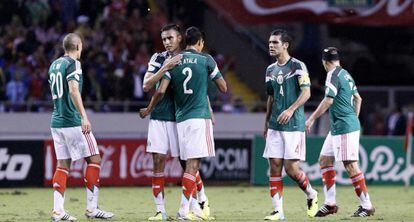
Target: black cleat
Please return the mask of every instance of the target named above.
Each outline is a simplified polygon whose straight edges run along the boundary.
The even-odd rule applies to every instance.
[[[361,206],[359,206],[359,208],[357,210],[351,217],[364,217],[373,216],[375,212],[375,208],[373,207],[370,209],[366,209]]]
[[[324,204],[318,211],[315,215],[315,217],[324,217],[328,215],[337,213],[338,209],[338,206],[334,205],[335,206],[331,206]]]

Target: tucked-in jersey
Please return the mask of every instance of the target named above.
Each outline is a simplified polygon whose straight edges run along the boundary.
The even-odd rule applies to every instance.
[[[151,113],[150,119],[166,121],[175,121],[175,110],[173,96],[173,95],[169,86],[164,96],[154,108],[152,112]],[[169,56],[167,52],[168,51],[165,51],[161,53],[155,53],[150,60],[148,64],[148,69],[147,71],[155,74],[160,69],[164,62],[168,57]],[[161,80],[157,82],[156,87],[158,89],[160,84]]]
[[[207,54],[199,53],[194,50],[186,50],[182,52],[183,57],[180,63],[164,75],[164,78],[169,80],[173,91],[176,110],[176,121],[181,122],[188,119],[192,119],[196,118],[207,119],[211,119],[207,98],[207,93],[208,81],[212,80],[214,81],[222,76],[213,58]]]
[[[355,111],[354,106],[354,100],[353,95],[357,92],[357,88],[353,79],[351,75],[344,69],[339,66],[329,72],[328,72],[325,84],[326,85],[325,96],[333,98],[333,103],[329,109],[330,117],[330,125],[331,135],[336,135],[348,133],[355,131],[360,130],[360,123]]]
[[[48,81],[50,86],[54,107],[51,120],[51,128],[58,128],[80,126],[81,124],[81,118],[80,114],[77,110],[71,99],[69,91],[68,81],[77,81],[79,84],[79,89],[81,94],[83,81],[81,65],[79,61],[68,56],[63,56],[54,61],[51,65],[48,72]]]
[[[305,115],[303,105],[296,110],[287,124],[279,124],[277,121],[278,116],[295,102],[300,95],[302,87],[310,87],[310,81],[307,69],[304,63],[292,57],[283,65],[279,65],[277,62],[269,66],[266,71],[266,80],[267,94],[274,97],[271,115],[269,122],[269,128],[274,130],[283,131],[305,131]]]

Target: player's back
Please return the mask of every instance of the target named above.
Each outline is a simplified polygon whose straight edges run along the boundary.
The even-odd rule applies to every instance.
[[[360,124],[354,108],[353,95],[357,92],[357,88],[353,79],[351,75],[343,68],[338,66],[335,69],[328,73],[327,79],[328,89],[328,96],[332,95],[334,99],[331,108],[330,106],[331,131],[332,135],[334,135],[352,132],[360,129]],[[335,92],[330,92],[333,88]]]
[[[64,56],[55,60],[51,65],[48,72],[48,79],[51,91],[54,107],[51,120],[51,127],[53,128],[72,127],[81,125],[81,118],[80,114],[76,109],[74,105],[70,96],[69,89],[68,81],[77,81],[79,84],[79,88],[80,94],[82,87],[82,73],[81,66],[79,61],[68,56]]]
[[[215,71],[210,68],[216,65],[214,61],[209,55],[196,52],[195,50],[186,50],[182,52],[183,57],[180,63],[165,75],[171,79],[170,83],[173,90],[176,109],[176,121],[179,122],[193,118],[198,118],[207,119],[211,118],[208,105],[207,96],[207,88],[210,75]],[[209,63],[214,63],[213,65]]]

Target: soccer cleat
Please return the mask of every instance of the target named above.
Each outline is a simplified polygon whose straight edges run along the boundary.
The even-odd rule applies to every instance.
[[[209,217],[210,217],[210,208],[208,198],[207,200],[200,203],[199,202],[200,207],[202,210],[204,216]]]
[[[179,221],[198,221],[203,220],[197,216],[196,215],[192,213],[188,213],[187,215],[181,215],[178,211],[176,219]]]
[[[166,213],[163,213],[159,211],[153,216],[148,218],[148,221],[165,221],[169,220],[169,219]]]
[[[361,206],[360,205],[356,212],[351,216],[354,217],[364,217],[373,216],[375,212],[375,208],[373,207],[370,209],[366,209]]]
[[[92,218],[101,219],[109,219],[115,216],[114,215],[112,212],[110,212],[104,211],[98,208],[97,208],[93,211],[86,210],[85,216],[89,219],[94,219]]]
[[[338,209],[338,206],[334,205],[335,206],[331,206],[324,204],[318,211],[315,216],[316,217],[324,217],[328,215],[337,213]]]
[[[59,212],[61,213],[54,211],[52,213],[52,221],[77,221],[77,218],[74,217],[65,212]]]
[[[278,211],[274,211],[264,218],[264,220],[276,221],[279,220],[284,220],[285,218],[283,213],[279,213]]]
[[[318,198],[316,194],[315,198],[311,199],[307,199],[307,215],[310,217],[314,217],[318,210]]]

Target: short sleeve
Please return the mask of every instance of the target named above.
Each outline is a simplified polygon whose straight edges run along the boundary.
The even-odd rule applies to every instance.
[[[207,70],[211,80],[213,80],[213,81],[221,77],[222,77],[222,75],[214,59],[209,55],[207,55],[207,60],[206,64],[207,66]]]
[[[66,77],[67,81],[75,80],[75,81],[79,82],[81,78],[82,72],[81,65],[79,61],[78,60],[74,60],[76,61],[72,63],[67,67],[67,73],[68,73]]]
[[[328,73],[327,78],[325,84],[326,89],[325,90],[325,95],[326,97],[330,97],[334,98],[337,95],[339,80],[337,75],[333,75],[333,72],[329,72],[331,73]]]
[[[302,87],[310,87],[311,83],[310,82],[309,74],[306,66],[303,62],[299,61],[298,62],[296,65],[296,68],[295,73],[298,77],[297,76],[299,85],[302,89]]]
[[[163,76],[163,79],[171,80],[171,73],[167,71]]]
[[[155,73],[161,68],[163,61],[161,54],[157,53],[154,53],[151,58],[148,64],[148,67],[147,72]]]

